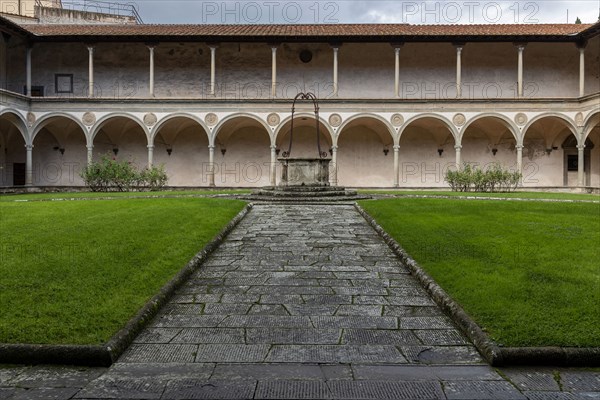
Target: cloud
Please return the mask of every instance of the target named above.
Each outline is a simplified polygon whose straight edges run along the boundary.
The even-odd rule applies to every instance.
[[[578,16],[584,24],[597,22],[600,12],[600,0],[560,1],[556,0],[534,1],[432,1],[428,0],[416,1],[383,0],[365,1],[342,0],[338,1],[318,0],[268,0],[246,1],[222,0],[216,1],[176,0],[163,1],[155,0],[143,0],[136,4],[145,22],[150,23],[333,23],[409,23],[413,24],[478,23],[573,23]]]

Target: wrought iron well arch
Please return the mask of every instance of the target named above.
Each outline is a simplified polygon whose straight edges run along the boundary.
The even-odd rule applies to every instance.
[[[291,115],[291,119],[290,138],[289,143],[288,150],[283,152],[282,155],[285,158],[289,158],[291,154],[293,141],[294,119],[295,108],[297,100],[308,100],[312,101],[314,108],[316,127],[317,143],[318,153],[320,158],[327,158],[327,152],[322,152],[320,142],[320,131],[319,127],[320,123],[319,118],[319,109],[318,100],[316,96],[311,92],[304,93],[302,92],[297,94],[293,101]]]

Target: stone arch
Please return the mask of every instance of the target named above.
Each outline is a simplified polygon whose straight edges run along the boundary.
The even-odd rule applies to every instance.
[[[161,119],[155,126],[150,134],[150,142],[153,143],[157,135],[164,126],[175,119],[181,118],[182,119],[188,119],[197,123],[204,131],[208,139],[210,139],[210,130],[204,121],[200,118],[192,114],[186,113],[173,113]]]
[[[390,122],[383,117],[379,115],[371,113],[360,113],[352,116],[345,120],[338,129],[338,133],[336,139],[336,145],[337,141],[346,128],[353,123],[358,120],[363,119],[373,119],[379,122],[386,128],[392,139],[395,146],[398,142],[396,132]]]
[[[94,155],[105,153],[113,153],[115,158],[123,158],[136,164],[139,169],[147,165],[149,160],[148,148],[150,137],[150,132],[146,125],[138,118],[128,113],[110,113],[99,119],[92,129],[90,135],[90,142],[93,147],[93,151]],[[115,125],[120,121],[126,121],[125,124]],[[138,133],[131,134],[133,131]],[[98,138],[102,135],[102,139]]]
[[[459,136],[458,129],[446,117],[431,113],[423,113],[412,117],[405,122],[399,133],[399,186],[404,187],[448,187],[443,177],[447,169],[456,167],[455,147]]]
[[[271,168],[271,145],[272,141],[271,130],[265,121],[253,114],[243,113],[238,113],[226,116],[213,130],[211,145],[215,146],[214,154],[215,166],[215,186],[253,187],[269,185]]]
[[[281,139],[280,136],[283,131],[283,134],[287,133],[286,128],[288,128],[291,122],[291,115],[283,119],[275,131],[273,135],[272,143],[276,146],[277,140]],[[335,133],[326,120],[319,116],[319,122],[321,127],[325,128],[323,131],[321,128],[320,132],[324,135],[325,132],[327,132],[329,136],[328,138],[331,145],[335,144]],[[308,119],[315,120],[315,114],[308,112],[302,112],[294,114],[294,119]]]
[[[33,184],[41,186],[80,186],[84,184],[78,173],[87,165],[87,145],[88,141],[87,130],[83,124],[74,116],[70,114],[59,112],[45,115],[38,120],[32,130],[32,137],[31,142],[34,146],[32,154],[33,158]]]
[[[209,182],[208,172],[209,156],[209,141],[210,137],[208,127],[199,117],[186,113],[176,113],[166,116],[157,123],[151,133],[151,142],[153,146],[153,165],[163,165],[169,178],[168,185],[177,187],[188,186],[207,186]]]
[[[522,140],[524,139],[532,125],[533,125],[541,120],[548,118],[553,118],[562,121],[566,127],[570,130],[571,133],[577,137],[578,130],[573,120],[563,114],[551,112],[552,113],[545,113],[538,115],[534,117],[523,127],[522,132]]]
[[[591,113],[586,119],[584,124],[582,141],[585,142],[585,141],[589,136],[594,129],[600,124],[600,112],[594,112],[596,113]]]
[[[461,132],[460,140],[461,148],[461,157],[463,162],[478,166],[485,169],[491,165],[499,165],[505,168],[517,169],[517,153],[516,149],[520,142],[520,138],[519,131],[515,124],[507,117],[496,113],[484,113],[476,116],[466,123]]]
[[[21,114],[15,109],[8,108],[0,111],[0,119],[4,117],[8,121],[19,131],[23,138],[26,144],[29,143],[29,136],[28,131],[27,124],[25,120]]]
[[[577,150],[573,148],[565,148],[561,145],[571,136],[579,143],[581,137],[575,124],[569,117],[559,113],[543,113],[533,118],[523,127],[522,134],[523,156],[523,186],[548,186],[553,187],[577,185],[577,172],[568,171],[569,159],[577,155]]]
[[[363,113],[355,115],[345,121],[338,130],[336,141],[338,147],[336,164],[338,182],[343,186],[384,187],[392,187],[395,179],[394,166],[394,147],[397,143],[396,136],[393,127],[382,117],[372,114]]]
[[[56,120],[60,118],[64,118],[72,122],[78,126],[86,139],[88,141],[87,129],[86,128],[81,121],[71,114],[59,112],[52,112],[54,113],[47,114],[40,118],[35,124],[32,129],[31,142],[33,143],[36,137],[44,127]]]
[[[123,113],[110,113],[100,118],[92,128],[91,128],[89,137],[91,142],[93,142],[96,136],[101,129],[105,125],[112,120],[119,118],[124,118],[136,123],[143,131],[147,139],[151,138],[150,137],[150,131],[143,121],[137,117],[131,114]]]
[[[27,125],[24,119],[17,110],[9,109],[5,109],[0,112],[0,167],[0,187],[5,186],[22,186],[26,184],[26,146],[30,144]]]
[[[261,118],[256,115],[249,113],[236,113],[227,116],[224,118],[216,125],[212,131],[211,140],[211,144],[214,145],[214,142],[223,127],[229,122],[236,119],[241,118],[247,118],[251,119],[255,121],[263,127],[269,136],[270,139],[273,140],[271,134],[272,130],[270,126]]]
[[[519,129],[515,123],[508,117],[502,114],[496,113],[483,113],[477,115],[466,122],[464,126],[461,130],[460,137],[461,141],[464,134],[469,127],[474,123],[484,118],[495,118],[499,120],[504,124],[507,129],[513,136],[518,144],[520,140]]]
[[[443,116],[438,114],[430,113],[422,113],[424,114],[419,114],[408,119],[402,126],[399,131],[398,136],[398,143],[400,140],[402,135],[407,127],[416,122],[422,119],[426,119],[428,118],[439,121],[448,128],[453,137],[456,142],[460,136],[460,134],[458,130],[455,126],[450,120]]]

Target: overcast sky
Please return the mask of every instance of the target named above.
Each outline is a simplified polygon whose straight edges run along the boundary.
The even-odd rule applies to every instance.
[[[138,0],[131,3],[136,5],[145,23],[320,23],[409,23],[414,24],[461,23],[559,23],[574,22],[578,16],[583,23],[592,23],[597,21],[600,14],[600,0],[577,0],[565,1],[555,0],[533,1],[403,1],[381,0],[371,1],[349,0],[334,1],[324,0],[257,0],[243,1],[220,0],[212,1],[190,0]]]

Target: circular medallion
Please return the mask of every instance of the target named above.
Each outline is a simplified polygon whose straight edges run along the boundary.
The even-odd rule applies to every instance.
[[[338,114],[332,114],[329,118],[329,122],[332,127],[337,127],[341,125],[342,121],[342,119],[340,115]]]
[[[29,125],[29,126],[33,126],[33,125],[36,121],[36,116],[34,113],[30,112],[28,112],[26,118]]]
[[[155,114],[153,113],[147,113],[144,117],[143,119],[144,123],[148,126],[154,126],[157,122],[157,118]]]
[[[217,115],[213,113],[210,113],[206,115],[205,120],[208,126],[212,126],[216,125],[218,121],[218,117]]]
[[[464,125],[466,122],[466,117],[463,115],[465,114],[457,113],[453,118],[453,123],[457,126],[459,127]]]
[[[280,116],[276,113],[272,113],[268,115],[267,120],[268,124],[271,126],[275,126],[279,125],[280,121]]]
[[[584,118],[582,113],[580,112],[576,114],[575,118],[575,122],[578,127],[583,127],[584,125]]]
[[[515,119],[514,119],[517,124],[517,125],[522,126],[526,124],[528,120],[527,116],[523,113],[518,113],[517,115],[516,113]]]
[[[402,115],[400,114],[393,114],[391,118],[391,123],[394,127],[398,127],[402,125],[404,123],[404,119]]]
[[[83,114],[82,119],[83,124],[88,127],[94,125],[94,124],[96,121],[96,117],[94,113],[92,112],[87,112]]]

